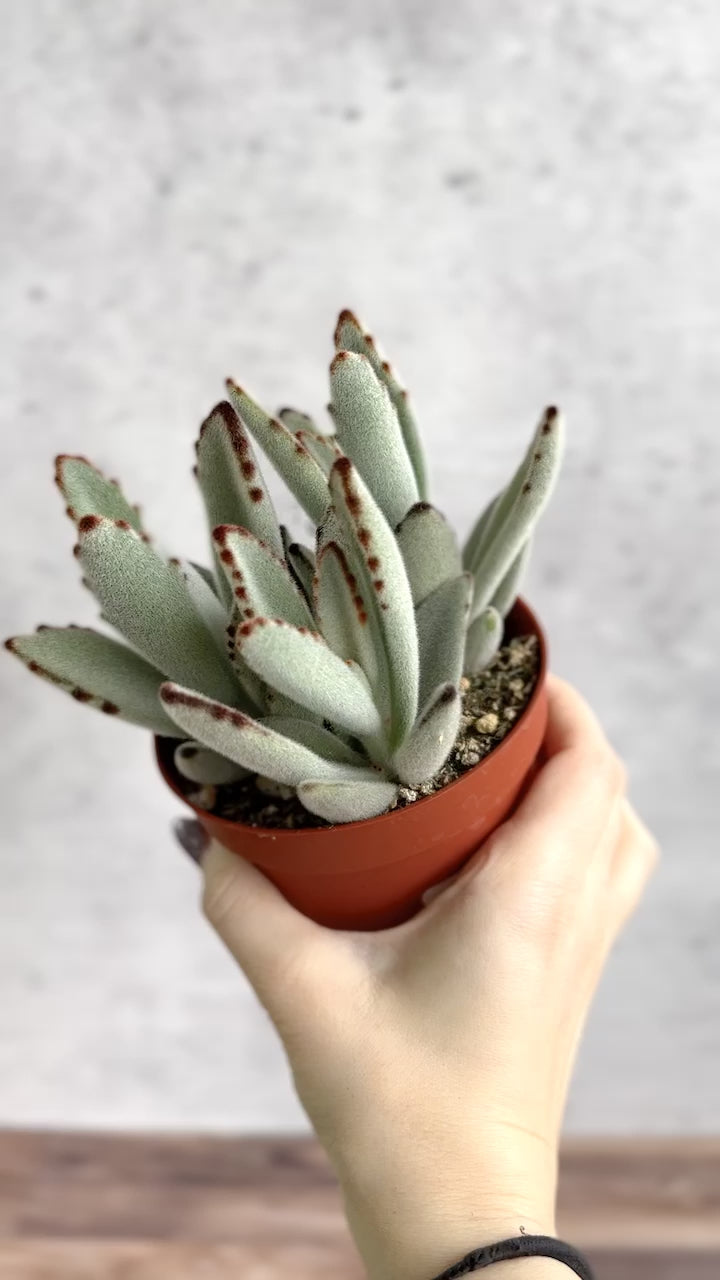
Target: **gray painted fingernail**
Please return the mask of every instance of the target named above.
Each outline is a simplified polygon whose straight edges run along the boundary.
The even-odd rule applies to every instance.
[[[209,836],[200,822],[195,819],[177,818],[172,825],[172,830],[178,842],[191,859],[200,865],[209,843]]]

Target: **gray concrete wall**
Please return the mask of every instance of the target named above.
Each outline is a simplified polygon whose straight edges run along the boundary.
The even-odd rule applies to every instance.
[[[569,441],[565,470],[540,534],[525,591],[549,629],[553,666],[588,696],[630,767],[632,799],[663,842],[664,862],[611,959],[592,1010],[567,1113],[568,1131],[717,1131],[720,1126],[719,605],[720,248],[720,9],[710,0],[454,0],[366,0],[362,7],[296,0],[130,0],[9,5],[0,58],[2,145],[0,405],[4,443],[2,634],[97,617],[70,554],[74,536],[51,480],[55,452],[83,452],[121,481],[169,548],[204,558],[206,538],[190,468],[195,431],[231,372],[273,408],[286,401],[322,415],[335,313],[349,304],[372,326],[413,390],[431,463],[434,498],[464,536],[475,514],[517,462],[542,405],[556,400],[567,413]],[[4,713],[0,1083],[0,1123],[305,1130],[274,1029],[197,911],[197,878],[167,833],[178,806],[153,773],[149,736],[74,705],[6,659],[0,663]],[[304,532],[291,502],[280,508]]]

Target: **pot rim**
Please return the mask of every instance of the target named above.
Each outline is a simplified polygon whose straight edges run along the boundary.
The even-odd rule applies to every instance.
[[[512,628],[515,634],[536,634],[540,648],[540,662],[534,689],[520,716],[499,744],[478,762],[440,790],[415,801],[409,806],[392,810],[374,817],[346,823],[334,823],[324,827],[291,829],[266,827],[244,823],[217,815],[195,806],[177,784],[171,771],[174,767],[171,760],[166,761],[163,756],[171,753],[165,744],[179,741],[164,735],[153,734],[154,750],[157,765],[167,785],[198,817],[210,819],[218,829],[242,830],[276,839],[286,840],[311,834],[320,839],[335,835],[338,828],[349,830],[399,820],[409,807],[414,811],[446,794],[497,758],[522,729],[530,711],[542,694],[547,674],[547,644],[544,631],[536,615],[524,599],[518,596],[506,621],[517,611],[522,615],[523,620],[521,629]]]

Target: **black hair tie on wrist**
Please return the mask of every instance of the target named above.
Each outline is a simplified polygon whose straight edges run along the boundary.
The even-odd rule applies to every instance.
[[[539,1235],[521,1235],[521,1236],[483,1247],[469,1253],[460,1261],[441,1273],[435,1280],[454,1280],[471,1272],[485,1268],[497,1262],[531,1256],[544,1256],[563,1262],[583,1280],[594,1280],[593,1274],[587,1261],[579,1251],[554,1237]]]

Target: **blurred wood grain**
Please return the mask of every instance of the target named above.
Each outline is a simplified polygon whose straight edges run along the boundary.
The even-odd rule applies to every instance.
[[[292,1275],[293,1280],[363,1280],[363,1271],[345,1224],[339,1190],[325,1153],[313,1137],[212,1137],[0,1131],[0,1275],[3,1280],[221,1280],[275,1280]],[[720,1138],[565,1139],[561,1159],[558,1234],[584,1249],[601,1280],[718,1280],[720,1273]]]

